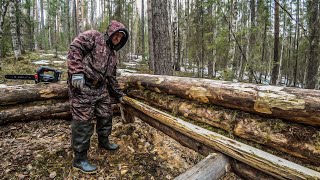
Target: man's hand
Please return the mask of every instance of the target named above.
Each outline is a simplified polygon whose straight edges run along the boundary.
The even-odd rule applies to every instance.
[[[123,99],[124,96],[123,96],[119,98],[119,102],[122,104],[126,104],[125,103]]]
[[[72,77],[71,82],[72,86],[81,90],[82,90],[85,82],[84,78],[84,74],[73,74]]]

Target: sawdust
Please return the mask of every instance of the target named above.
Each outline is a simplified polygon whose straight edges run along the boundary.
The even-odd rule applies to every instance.
[[[117,116],[114,120],[114,128],[111,140],[120,144],[120,150],[112,152],[98,149],[96,134],[92,138],[91,147],[89,151],[89,157],[90,161],[98,166],[99,170],[97,174],[91,175],[85,175],[72,169],[71,166],[73,155],[70,145],[70,122],[62,120],[53,120],[37,121],[26,123],[15,123],[0,127],[0,151],[2,159],[0,166],[0,175],[1,179],[72,179],[76,178],[95,179],[172,179],[193,166],[204,157],[189,149],[182,146],[172,139],[157,130],[138,120],[133,124],[122,124]]]

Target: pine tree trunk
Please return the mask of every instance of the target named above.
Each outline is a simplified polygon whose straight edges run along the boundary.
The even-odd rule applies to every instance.
[[[4,6],[4,2],[0,1],[0,70],[2,70],[2,59],[3,55],[2,52],[3,45],[2,41],[3,33],[3,27],[4,17],[3,13],[4,14],[3,12],[4,8],[3,10]]]
[[[95,15],[94,11],[95,13],[95,3],[96,1],[95,0],[91,0],[91,14],[90,18],[91,24],[91,28],[92,30],[95,26],[95,21],[94,23],[95,18],[94,14]]]
[[[145,24],[144,11],[144,0],[141,0],[142,5],[141,6],[141,45],[142,49],[141,54],[142,52],[142,57],[144,60],[145,48],[145,33],[144,28]]]
[[[16,14],[15,1],[10,1],[9,5],[10,7],[10,24],[12,39],[12,44],[13,46],[15,59],[18,60],[21,56],[21,45],[20,47],[18,37],[17,30],[17,26],[16,21],[17,23]]]
[[[295,37],[294,41],[296,41],[295,50],[295,55],[293,56],[294,58],[295,63],[294,70],[294,88],[296,85],[297,79],[298,63],[298,59],[299,55],[298,57],[299,47],[299,40],[300,28],[298,24],[299,21],[300,23],[300,0],[298,0],[297,5],[297,17],[296,28]]]
[[[39,36],[39,30],[38,26],[39,28],[38,22],[39,24],[38,17],[38,9],[37,4],[38,4],[36,0],[33,0],[33,22],[34,20],[33,27],[33,35],[32,39],[33,37],[34,46],[34,50],[36,50],[36,52],[39,48],[37,36]]]
[[[153,0],[147,0],[147,7],[148,11],[147,9],[148,15],[148,35],[149,35],[148,39],[149,47],[148,45],[149,49],[149,70],[154,71],[154,54],[153,47],[154,47],[153,43],[152,34],[152,21],[153,17],[152,16],[152,10],[151,1]]]
[[[44,11],[43,0],[40,0],[41,17],[41,31],[40,29],[41,33],[41,49],[45,49],[46,47],[45,42],[46,36],[45,32],[44,17]]]
[[[256,34],[254,29],[256,28],[256,0],[250,0],[250,13],[251,11],[250,22],[251,22],[250,29],[249,47],[248,54],[249,52],[249,62],[247,62],[247,66],[249,67],[249,71],[252,73],[249,73],[249,82],[252,83],[254,77],[253,71],[254,73],[255,68],[253,68],[255,65],[255,57],[254,59],[255,54],[256,38]]]
[[[155,70],[155,74],[163,74],[172,75],[173,73],[173,63],[171,57],[170,39],[168,27],[169,27],[168,11],[167,7],[168,7],[169,0],[164,0],[162,1],[151,1],[152,7],[152,18],[153,16],[152,23],[152,36],[154,48],[154,52]]]
[[[71,42],[71,33],[72,35],[71,30],[71,26],[70,19],[71,21],[70,10],[70,1],[68,0],[66,0],[66,6],[67,22],[67,33],[66,31],[67,35],[67,45],[68,47]]]
[[[4,19],[9,5],[9,1],[4,1],[6,2],[2,2],[0,9],[0,72],[2,69],[2,59],[4,56],[2,49],[3,51],[3,45],[2,41],[3,35],[3,31]]]
[[[22,18],[23,18],[21,8],[21,1],[23,0],[16,0],[16,16],[17,32],[18,42],[20,47],[21,53],[25,53],[25,50],[23,46],[24,39],[23,34],[24,34],[23,31],[24,30],[21,25],[23,21]]]
[[[279,15],[279,0],[275,0],[275,18],[274,23],[275,21],[274,30],[274,53],[273,66],[271,78],[271,83],[272,85],[276,85],[276,83],[279,73]]]
[[[78,27],[78,23],[77,8],[78,8],[77,4],[77,0],[73,0],[73,28],[74,32],[73,37],[76,37],[79,33]]]
[[[306,82],[306,88],[309,89],[314,89],[316,86],[317,81],[318,83],[318,71],[320,60],[319,61],[320,55],[319,49],[320,35],[320,29],[319,31],[320,23],[319,0],[308,0],[308,12],[310,13],[309,18],[309,25],[308,23],[310,33],[309,36],[309,40],[310,46],[308,64]]]
[[[34,48],[33,43],[34,45],[33,38],[33,33],[34,35],[33,28],[34,26],[32,22],[31,17],[33,15],[31,11],[32,6],[31,3],[32,0],[26,0],[26,4],[25,5],[27,9],[27,19],[28,21],[27,26],[27,30],[29,38],[28,38],[27,42],[28,42],[29,49],[31,52]]]
[[[83,6],[82,1],[84,0],[77,0],[77,24],[78,26],[77,30],[78,30],[77,34],[81,34],[79,33],[83,32],[84,27],[83,26],[83,11],[82,13],[83,9]]]
[[[173,59],[175,70],[175,71],[179,71],[178,68],[179,68],[178,55],[178,23],[178,17],[177,0],[174,0],[173,3],[173,14],[172,31],[172,38],[173,44],[172,49]]]

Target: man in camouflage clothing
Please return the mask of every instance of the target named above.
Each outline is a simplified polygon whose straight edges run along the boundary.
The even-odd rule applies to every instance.
[[[68,70],[69,82],[68,80],[71,111],[73,120],[71,125],[72,131],[72,145],[75,157],[74,158],[73,167],[78,169],[85,173],[96,173],[97,167],[89,163],[87,159],[87,152],[90,146],[90,138],[93,134],[94,128],[93,118],[96,117],[96,130],[98,137],[99,147],[109,150],[116,150],[119,146],[116,144],[110,143],[108,138],[111,133],[112,125],[112,116],[110,95],[120,100],[123,95],[119,87],[116,77],[117,60],[115,52],[122,48],[127,41],[129,34],[125,27],[122,23],[115,21],[111,21],[106,33],[104,34],[94,30],[89,30],[78,35],[71,44],[68,55]]]

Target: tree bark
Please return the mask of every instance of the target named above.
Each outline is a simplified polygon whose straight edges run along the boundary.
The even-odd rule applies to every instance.
[[[0,117],[0,124],[4,124],[9,123],[20,121],[29,121],[33,120],[50,119],[53,113],[54,114],[68,112],[70,108],[69,103],[69,101],[65,99],[61,99],[63,100],[53,100],[41,101],[37,102],[37,101],[29,103],[12,106],[4,107],[0,107],[1,108]]]
[[[149,49],[149,70],[154,71],[154,53],[153,49],[154,45],[153,46],[152,31],[152,19],[153,19],[152,15],[152,11],[151,0],[147,0],[147,4],[148,20],[148,35],[149,35],[148,39],[149,47],[148,45]]]
[[[39,36],[38,15],[38,8],[37,1],[35,0],[33,0],[33,22],[34,20],[33,25],[33,34],[32,36],[34,44],[34,50],[38,51],[37,50],[39,49],[37,36]]]
[[[169,1],[168,0],[165,0],[161,1],[151,1],[152,11],[152,36],[153,42],[155,70],[154,74],[160,74],[173,75],[173,63],[171,57],[171,51],[170,40],[169,31],[168,26],[169,28],[168,11],[168,5]]]
[[[10,7],[10,25],[12,40],[12,44],[13,46],[15,59],[18,60],[21,56],[21,45],[20,47],[19,40],[17,30],[17,26],[16,22],[17,22],[15,1],[10,1],[9,5]]]
[[[44,101],[37,101],[19,104],[8,106],[0,106],[0,125],[8,123],[27,121],[39,120],[48,119],[53,119],[58,118],[70,120],[72,119],[70,108],[69,99],[49,99]],[[119,115],[120,111],[118,105],[112,103],[111,108],[114,115]]]
[[[316,165],[320,165],[320,144],[318,144],[318,139],[320,139],[320,131],[313,127],[300,125],[293,123],[287,123],[278,119],[269,119],[234,110],[224,108],[210,105],[206,105],[168,95],[156,93],[151,91],[146,91],[132,90],[127,94],[131,97],[144,100],[153,106],[161,108],[173,113],[173,114],[177,114],[198,122],[207,124],[224,130],[246,140],[253,141],[271,148],[276,149],[296,157],[301,160],[309,164]]]
[[[286,87],[268,86],[264,86],[252,84],[238,83],[234,83],[204,79],[200,79],[183,77],[166,76],[139,74],[135,74],[123,73],[121,79],[129,85],[144,88],[158,92],[163,92],[169,94],[175,95],[182,98],[194,100],[199,102],[213,104],[229,108],[238,109],[243,111],[255,113],[271,117],[275,117],[288,120],[320,127],[320,92],[315,90],[310,90]]]
[[[4,56],[3,51],[2,53],[3,47],[2,39],[3,37],[3,31],[4,19],[8,8],[9,2],[10,1],[3,1],[0,8],[0,72],[2,69],[2,59]]]
[[[181,133],[207,145],[229,156],[252,166],[271,175],[279,178],[298,179],[305,179],[320,178],[320,173],[315,171],[291,162],[268,153],[252,147],[229,138],[223,136],[219,134],[189,123],[153,108],[133,99],[124,96],[124,100],[126,104],[133,107],[142,113],[153,118],[162,123],[172,128]]]
[[[16,104],[35,101],[50,99],[67,99],[68,97],[68,93],[67,84],[65,83],[55,83],[53,84],[30,84],[14,86],[1,86],[0,89],[0,94],[4,95],[0,97],[0,106],[4,106],[12,104]]]
[[[275,13],[274,18],[275,16],[274,24],[275,22],[274,29],[274,56],[272,73],[271,78],[271,83],[272,85],[276,85],[277,77],[278,79],[279,69],[279,1],[277,0],[275,0]]]
[[[308,0],[308,11],[310,12],[309,17],[309,24],[308,24],[310,32],[309,39],[310,46],[308,64],[306,82],[306,88],[309,89],[314,89],[318,80],[318,71],[320,60],[319,61],[320,55],[319,49],[320,35],[320,29],[319,31],[320,23],[319,0]]]
[[[41,33],[41,48],[44,49],[46,48],[45,41],[46,36],[45,33],[45,29],[44,24],[45,26],[44,21],[44,13],[43,0],[40,0],[40,4],[41,16],[41,31],[40,29]]]
[[[141,54],[142,52],[142,56],[144,59],[145,49],[145,41],[144,43],[145,39],[144,41],[145,33],[144,28],[145,24],[144,7],[144,0],[141,0],[141,45],[142,49]]]

